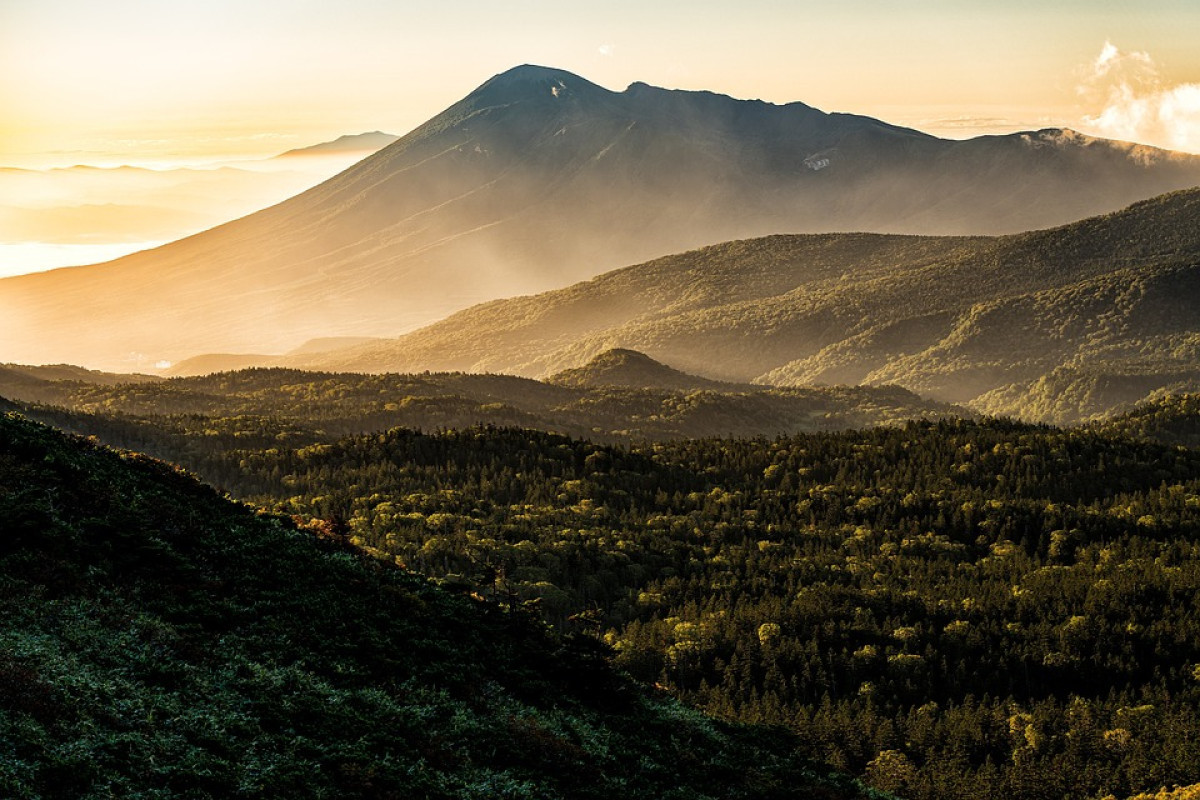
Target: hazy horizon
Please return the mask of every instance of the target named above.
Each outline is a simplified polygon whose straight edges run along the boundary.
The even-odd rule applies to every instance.
[[[362,0],[337,6],[265,0],[248,5],[225,0],[155,4],[124,0],[99,5],[70,0],[10,0],[0,5],[0,166],[39,170],[75,166],[134,166],[165,170],[267,158],[284,151],[368,130],[410,131],[498,73],[524,62],[562,68],[618,92],[636,80],[665,88],[703,90],[780,104],[799,101],[826,111],[858,114],[953,139],[1052,127],[1194,153],[1200,151],[1200,57],[1189,35],[1200,23],[1200,8],[1169,0],[1138,4],[1064,2],[993,5],[972,0],[949,5],[931,0],[883,8],[862,0],[833,7],[817,4],[703,2],[681,10],[661,6],[645,8],[626,0],[605,4],[523,2],[501,8],[476,0],[457,5],[454,13]],[[94,208],[127,203],[118,184],[108,195],[64,193],[52,203],[15,197],[0,184],[0,276],[95,261],[188,235],[277,201],[339,171],[334,168],[269,190],[229,192],[234,202],[187,219],[173,198],[151,204],[160,223],[169,207],[173,224],[146,225],[138,236],[109,222],[116,212]]]

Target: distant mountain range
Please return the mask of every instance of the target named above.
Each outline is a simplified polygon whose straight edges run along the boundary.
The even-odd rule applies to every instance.
[[[397,140],[399,136],[379,131],[374,131],[358,134],[349,134],[341,136],[334,140],[306,147],[289,150],[275,157],[279,159],[314,156],[339,155],[350,153],[369,153],[377,151]]]
[[[431,430],[479,425],[512,426],[564,433],[599,441],[631,441],[720,436],[757,436],[866,427],[911,419],[971,416],[967,410],[926,400],[897,387],[819,387],[785,388],[729,384],[687,375],[630,350],[603,352],[583,367],[563,372],[544,382],[512,376],[440,373],[372,375],[263,369],[166,380],[138,375],[114,375],[58,366],[36,367],[0,365],[0,397],[32,404],[27,412],[60,427],[91,434],[115,427],[124,433],[141,430],[153,420],[167,428],[196,427],[201,431],[235,426],[255,429],[265,420],[285,421],[283,428],[306,444],[397,427]],[[138,447],[170,460],[178,457],[138,438]],[[70,411],[67,416],[50,405]]]
[[[203,230],[278,203],[334,175],[394,140],[393,135],[374,132],[354,135],[265,158],[204,167],[149,168],[130,166],[101,167],[85,165],[45,169],[0,168],[0,275],[12,275],[71,264],[84,264],[153,247]]]
[[[775,233],[864,230],[929,234],[994,234],[1044,227],[1119,208],[1135,200],[1200,183],[1200,157],[1094,139],[1061,128],[952,142],[862,116],[824,113],[799,102],[780,106],[701,92],[672,91],[638,83],[615,93],[562,70],[525,66],[498,75],[430,121],[336,177],[277,206],[163,247],[100,265],[0,281],[0,359],[24,362],[69,361],[111,369],[127,368],[131,358],[172,361],[203,352],[284,352],[315,336],[393,336],[480,301],[562,286],[622,265],[721,241]]]
[[[573,368],[612,348],[632,348],[686,371],[720,380],[794,386],[816,383],[896,384],[938,400],[972,404],[978,410],[1058,422],[1073,422],[1113,412],[1164,393],[1200,390],[1200,192],[1199,188],[1144,201],[1122,211],[1054,229],[1002,237],[920,237],[868,234],[778,236],[726,243],[625,268],[561,290],[476,306],[402,338],[282,360],[291,367],[368,371],[465,370],[545,376]]]

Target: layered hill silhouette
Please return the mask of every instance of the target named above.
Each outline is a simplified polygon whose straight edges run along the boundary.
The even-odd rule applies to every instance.
[[[546,430],[604,441],[631,441],[724,436],[761,436],[864,427],[912,419],[970,416],[965,409],[929,401],[898,387],[824,387],[780,388],[722,383],[682,373],[634,351],[603,352],[589,364],[543,382],[514,376],[452,373],[409,375],[338,374],[279,369],[254,369],[207,376],[143,382],[99,379],[94,373],[79,378],[38,369],[22,371],[0,369],[0,396],[30,404],[27,412],[58,427],[93,434],[101,419],[120,418],[115,424],[125,438],[112,440],[174,461],[178,454],[157,449],[147,430],[156,426],[175,431],[233,433],[232,447],[261,435],[281,420],[286,432],[279,441],[321,443],[333,436],[368,433],[399,426],[429,430],[487,425]]]
[[[995,234],[1044,227],[1119,208],[1138,199],[1200,183],[1200,158],[1090,138],[1061,128],[952,142],[862,116],[829,114],[800,103],[776,105],[701,92],[673,91],[636,83],[616,93],[562,70],[524,65],[497,76],[422,126],[342,174],[284,203],[189,238],[109,263],[0,281],[0,359],[30,363],[66,361],[122,370],[138,358],[170,362],[201,353],[283,353],[316,336],[394,336],[477,302],[566,285],[619,266],[720,241],[779,233],[862,230],[928,234]]]
[[[1165,392],[1194,391],[1200,384],[1200,313],[1200,190],[1187,190],[1141,202],[1121,211],[1054,229],[1002,237],[915,237],[871,234],[778,236],[726,243],[618,270],[562,290],[480,305],[399,339],[288,361],[293,366],[370,371],[467,370],[545,376],[576,367],[611,348],[631,348],[688,372],[719,380],[789,386],[812,384],[895,384],[944,402],[973,403],[982,411],[1069,423],[1118,410]]]

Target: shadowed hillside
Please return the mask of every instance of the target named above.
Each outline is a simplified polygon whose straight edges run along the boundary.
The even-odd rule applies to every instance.
[[[440,590],[419,577],[366,557],[326,525],[307,531],[232,503],[165,464],[70,439],[14,415],[0,415],[0,642],[0,792],[12,798],[101,796],[451,798],[596,798],[626,795],[701,798],[862,798],[863,790],[794,756],[794,737],[718,723],[636,687],[610,669],[596,640],[580,636],[553,637],[527,615]]]

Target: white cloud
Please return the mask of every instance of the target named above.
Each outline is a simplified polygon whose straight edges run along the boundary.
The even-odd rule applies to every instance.
[[[606,57],[610,57],[614,54],[614,49],[613,45],[605,43],[600,45],[598,49],[599,54]]]
[[[1089,105],[1100,110],[1083,117],[1081,126],[1086,132],[1109,138],[1149,144],[1169,149],[1200,153],[1200,83],[1168,84],[1163,78],[1151,56],[1142,51],[1124,51],[1107,41],[1083,79],[1078,91]]]

